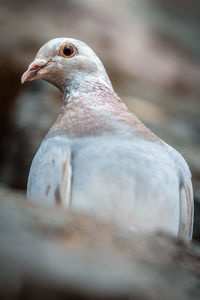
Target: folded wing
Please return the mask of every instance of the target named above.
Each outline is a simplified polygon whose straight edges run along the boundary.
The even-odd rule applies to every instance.
[[[43,141],[38,151],[33,160],[29,175],[27,191],[27,195],[28,199],[39,202],[43,202],[51,204],[56,204],[61,205],[70,206],[71,182],[72,173],[71,160],[71,151],[70,146],[67,140],[63,137],[57,137],[48,138]]]
[[[183,183],[180,188],[180,218],[179,235],[181,238],[190,239],[192,238],[193,228],[193,219],[194,209],[193,196],[193,192],[191,182],[187,182],[189,183]]]

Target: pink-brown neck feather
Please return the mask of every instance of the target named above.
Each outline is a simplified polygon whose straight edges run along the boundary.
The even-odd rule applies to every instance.
[[[115,132],[125,125],[126,126],[137,135],[147,140],[158,142],[161,142],[159,138],[150,131],[135,115],[131,113],[126,106],[112,89],[99,82],[90,82],[86,91],[77,92],[73,91],[66,95],[59,116],[49,131],[47,137],[56,134],[65,134],[71,137],[80,137],[101,135],[102,133],[109,132]]]

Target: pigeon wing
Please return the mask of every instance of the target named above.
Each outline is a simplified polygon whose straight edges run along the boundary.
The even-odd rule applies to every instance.
[[[179,231],[178,236],[182,238],[190,240],[192,237],[193,230],[194,208],[193,191],[191,177],[191,173],[189,167],[187,163],[180,153],[178,152],[173,148],[167,144],[165,144],[167,148],[169,153],[173,159],[174,163],[175,163],[174,168],[176,170],[179,180],[179,206],[180,210],[179,227]]]
[[[27,190],[27,195],[28,199],[39,202],[43,202],[51,204],[57,204],[64,205],[70,207],[71,181],[72,174],[71,159],[71,151],[69,143],[67,139],[63,137],[55,136],[44,140],[41,145],[33,160],[30,171],[29,176]]]
[[[181,185],[180,190],[180,217],[179,232],[179,236],[182,238],[190,239],[192,238],[193,228],[193,217],[194,211],[193,192],[191,181],[191,180],[190,181],[186,183],[186,182]]]

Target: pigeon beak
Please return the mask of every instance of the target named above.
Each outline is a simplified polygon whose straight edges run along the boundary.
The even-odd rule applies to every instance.
[[[21,82],[22,84],[26,82],[34,80],[42,77],[39,75],[42,75],[40,71],[44,68],[46,67],[49,62],[45,60],[37,59],[33,61],[28,68],[27,71],[24,72],[21,78]]]

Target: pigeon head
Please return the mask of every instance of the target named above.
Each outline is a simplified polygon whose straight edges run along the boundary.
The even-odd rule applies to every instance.
[[[29,66],[26,72],[22,76],[21,81],[22,83],[34,80],[39,78],[47,81],[58,87],[61,91],[65,91],[68,87],[75,86],[77,87],[85,82],[89,82],[92,80],[98,81],[102,81],[108,86],[112,87],[110,81],[106,72],[103,65],[100,60],[90,47],[81,41],[69,38],[57,38],[49,41],[42,46],[38,52],[33,62]]]

